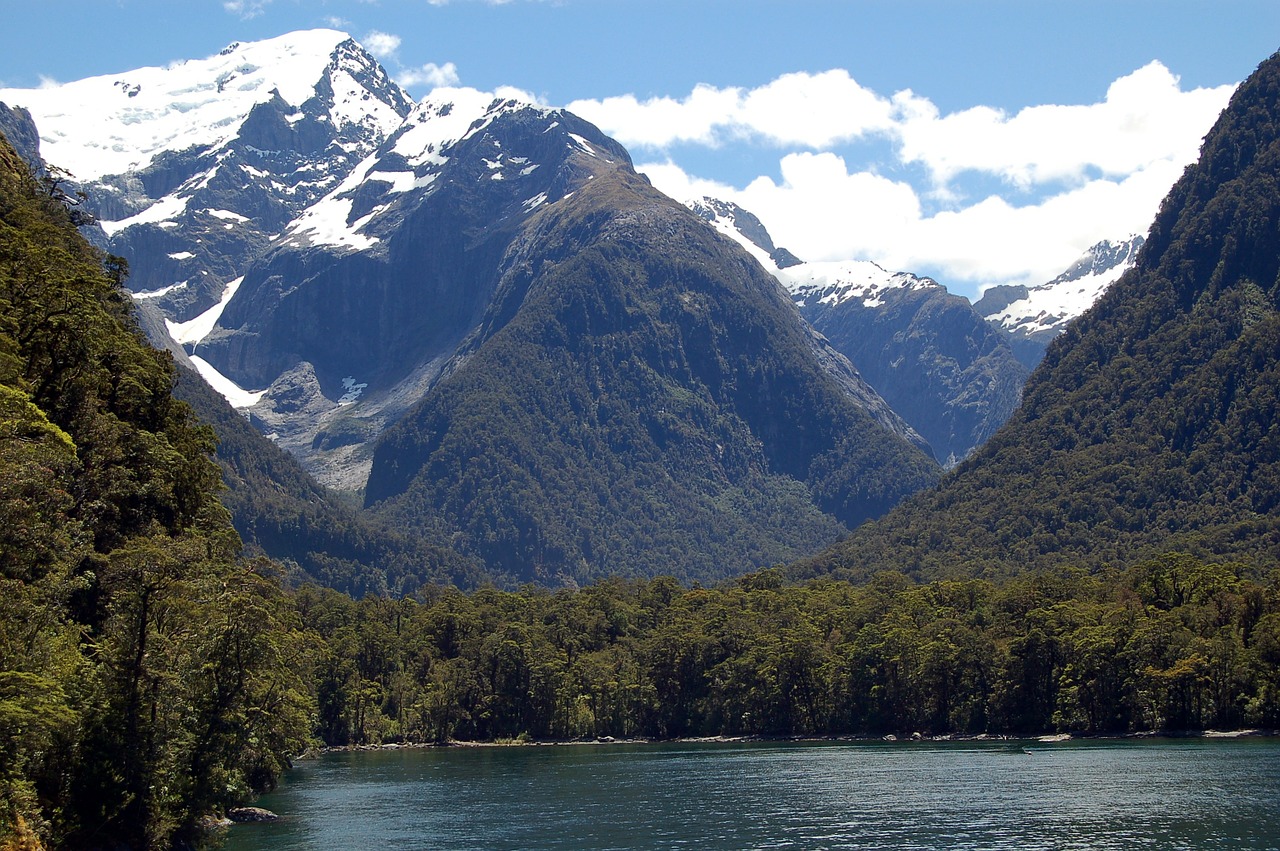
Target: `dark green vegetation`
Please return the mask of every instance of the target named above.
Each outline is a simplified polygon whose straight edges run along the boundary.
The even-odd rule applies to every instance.
[[[747,569],[795,559],[936,480],[937,466],[922,451],[881,424],[817,363],[814,342],[773,280],[736,245],[710,235],[693,214],[659,194],[629,168],[616,167],[581,185],[573,197],[541,210],[522,239],[537,252],[504,278],[486,322],[497,329],[378,444],[365,496],[378,513],[411,526],[433,526],[462,552],[478,556],[497,576],[565,585],[607,575],[650,576],[675,572],[683,579],[715,580]]]
[[[1203,144],[1200,162],[1188,168],[1165,201],[1135,264],[1093,308],[1054,342],[1024,390],[1022,406],[1004,428],[936,489],[920,495],[808,566],[817,572],[842,571],[858,577],[891,567],[925,578],[967,575],[1007,575],[1067,562],[1093,568],[1176,548],[1202,556],[1274,564],[1280,545],[1280,60],[1272,57],[1243,85]]]
[[[394,528],[317,484],[292,456],[261,435],[198,376],[182,368],[173,395],[191,405],[201,419],[215,428],[218,438],[216,455],[226,489],[220,496],[249,552],[266,555],[282,563],[293,581],[312,581],[359,596],[370,594],[401,596],[412,592],[426,581],[473,587],[482,580],[478,565],[450,550],[428,544],[411,530]]]
[[[307,699],[293,665],[298,651],[287,608],[266,563],[241,560],[239,541],[217,499],[218,471],[209,458],[214,435],[168,394],[175,375],[170,358],[148,347],[133,326],[118,257],[105,260],[76,234],[66,202],[52,182],[34,183],[12,149],[0,142],[0,543],[0,843],[17,845],[33,832],[64,847],[164,847],[201,813],[217,810],[271,784],[305,735]]]
[[[419,602],[366,598],[358,603],[333,592],[304,589],[294,598],[319,656],[313,672],[319,710],[319,734],[331,744],[410,740],[625,736],[1019,733],[1107,733],[1280,725],[1280,571],[1261,581],[1242,578],[1237,569],[1174,554],[1121,572],[1052,571],[996,585],[979,579],[914,586],[901,574],[883,574],[865,586],[822,580],[803,586],[785,585],[779,571],[762,570],[721,588],[687,590],[671,579],[603,582],[579,591],[435,591]]]

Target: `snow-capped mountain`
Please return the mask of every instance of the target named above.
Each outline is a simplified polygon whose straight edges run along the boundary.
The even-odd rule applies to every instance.
[[[1060,276],[1044,284],[1032,287],[1002,285],[988,288],[974,307],[990,321],[1012,334],[1019,357],[1031,367],[1038,363],[1049,341],[1061,333],[1066,324],[1089,309],[1113,282],[1133,265],[1146,238],[1139,235],[1131,235],[1124,240],[1099,242],[1089,249]]]
[[[793,300],[802,311],[807,307],[820,305],[831,308],[855,301],[865,308],[874,308],[883,306],[892,293],[903,291],[920,291],[943,288],[936,281],[904,272],[889,272],[872,261],[845,261],[809,262],[774,271],[774,275],[792,296]]]
[[[229,48],[217,57],[30,92],[3,92],[0,100],[30,108],[49,162],[76,170],[102,224],[94,231],[103,248],[128,258],[142,325],[325,484],[364,493],[368,508],[520,580],[581,581],[597,572],[670,570],[675,552],[692,577],[796,558],[937,479],[923,440],[826,340],[802,322],[789,298],[759,264],[634,172],[627,150],[580,117],[503,94],[444,88],[415,105],[356,43],[337,31],[318,31]],[[66,119],[82,103],[102,130]],[[13,109],[0,118],[30,135],[26,114]]]
[[[101,230],[89,236],[110,252],[129,258],[134,294],[180,325],[173,336],[188,343],[198,328],[213,324],[203,313],[228,300],[248,263],[261,254],[297,215],[344,180],[351,170],[400,126],[413,103],[371,56],[345,33],[316,29],[253,43],[233,44],[212,57],[28,90],[0,89],[0,102],[27,109],[39,130],[43,159],[70,172],[86,193]]]
[[[1027,370],[1017,362],[1006,335],[987,325],[965,298],[950,294],[939,282],[906,272],[892,272],[870,261],[801,262],[784,249],[777,249],[760,220],[734,203],[703,197],[686,204],[719,231],[743,245],[781,284],[802,316],[857,368],[864,379],[929,443],[937,460],[945,465],[955,464],[988,438],[1016,409]],[[779,264],[779,256],[791,261]]]
[[[624,149],[572,114],[466,89],[441,89],[416,106],[397,131],[327,195],[301,213],[236,288],[235,295],[201,337],[195,351],[231,384],[227,392],[248,391],[240,400],[267,433],[304,460],[327,483],[346,488],[361,487],[371,464],[372,440],[420,399],[445,370],[455,367],[464,340],[473,349],[484,341],[481,319],[514,261],[512,238],[538,212],[562,201],[588,181],[631,163]]]
[[[771,271],[801,264],[800,259],[786,249],[775,246],[769,233],[757,217],[737,204],[708,196],[685,202],[688,208],[718,231],[741,245],[767,269]]]

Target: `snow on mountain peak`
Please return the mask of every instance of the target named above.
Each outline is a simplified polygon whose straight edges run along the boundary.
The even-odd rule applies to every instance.
[[[149,67],[36,89],[0,89],[0,101],[29,109],[41,134],[42,153],[47,160],[69,170],[82,182],[144,168],[161,153],[203,146],[215,148],[234,138],[254,106],[278,97],[297,108],[316,94],[317,84],[327,75],[333,91],[332,120],[338,123],[372,121],[388,132],[400,122],[390,106],[361,99],[352,78],[360,70],[362,50],[342,31],[319,29],[292,33],[262,41],[233,44],[210,58],[175,63],[166,67]]]
[[[452,147],[480,132],[502,114],[536,107],[549,115],[552,111],[505,91],[496,94],[463,87],[438,88],[416,105],[383,147],[363,160],[340,185],[306,210],[287,230],[285,245],[323,245],[360,251],[369,249],[379,242],[377,237],[365,233],[365,227],[392,204],[396,195],[430,186],[448,162]],[[491,159],[484,160],[493,180],[505,179],[508,167],[513,176],[526,176],[540,166],[523,157],[509,157],[497,146]],[[385,184],[381,201],[353,220],[355,195],[371,182]]]
[[[1087,311],[1116,279],[1132,266],[1145,239],[1139,235],[1131,235],[1124,240],[1099,242],[1089,249],[1060,276],[1042,285],[1018,290],[1015,299],[1006,303],[995,303],[996,311],[988,312],[980,309],[988,319],[1015,334],[1025,337],[1040,337],[1056,335],[1071,320]]]
[[[854,299],[859,299],[864,307],[871,308],[882,306],[886,293],[896,290],[918,290],[941,287],[936,281],[904,272],[891,272],[870,261],[847,261],[809,262],[774,271],[774,275],[788,291],[799,307],[814,302],[834,307]]]

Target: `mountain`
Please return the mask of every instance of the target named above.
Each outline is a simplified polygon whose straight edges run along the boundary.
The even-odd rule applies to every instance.
[[[937,461],[952,466],[991,436],[1016,408],[1028,370],[1018,362],[1008,335],[990,326],[965,298],[953,295],[935,281],[906,273],[892,273],[869,261],[802,262],[785,249],[778,249],[757,217],[734,204],[709,197],[687,203],[690,209],[722,233],[744,245],[786,288],[803,317],[858,369],[863,378],[928,442]]]
[[[1146,238],[1139,235],[1132,235],[1125,240],[1100,242],[1089,249],[1061,275],[1049,282],[1030,288],[1018,285],[999,285],[986,289],[974,308],[991,322],[1010,333],[1015,354],[1031,370],[1039,363],[1049,342],[1064,330],[1067,324],[1094,304],[1108,287],[1133,265]]]
[[[290,367],[266,347],[254,348],[274,301],[319,384],[346,376],[365,386],[351,410],[434,374],[424,401],[377,442],[366,489],[366,504],[403,524],[437,528],[453,545],[517,579],[579,581],[600,573],[652,573],[683,565],[689,577],[723,575],[786,558],[887,507],[934,477],[933,467],[911,441],[922,443],[838,355],[804,328],[774,281],[733,244],[716,236],[635,173],[625,150],[573,114],[507,101],[486,104],[438,94],[420,106],[367,170],[383,177],[349,190],[375,213],[359,227],[343,231],[303,227],[245,281],[243,315],[228,309],[209,347],[226,346],[228,375]],[[288,269],[317,262],[316,277],[280,299],[269,291]],[[363,353],[335,344],[369,323],[384,330]],[[350,306],[336,315],[313,308],[335,302]],[[341,236],[340,246],[318,241],[312,233]],[[395,191],[418,183],[424,191]]]
[[[215,56],[29,90],[0,89],[0,102],[26,109],[40,131],[44,158],[73,175],[101,229],[85,233],[100,247],[131,260],[130,286],[137,296],[152,301],[173,324],[173,337],[187,343],[205,322],[191,322],[225,299],[245,269],[301,211],[329,192],[400,124],[412,101],[359,45],[342,32],[315,29],[254,43],[232,44]]]
[[[291,455],[266,438],[194,371],[180,366],[173,396],[189,404],[202,421],[214,427],[218,437],[215,455],[225,487],[220,496],[249,553],[266,555],[291,569],[290,581],[312,580],[358,597],[368,594],[400,596],[411,594],[426,583],[474,587],[486,579],[479,563],[427,541],[410,529],[396,528],[361,510],[360,506],[319,485]]]
[[[1273,566],[1280,546],[1280,213],[1280,53],[1268,60],[1241,86],[1203,144],[1201,154],[1166,197],[1133,266],[1053,342],[1025,388],[1022,406],[999,433],[939,485],[855,534],[807,568],[861,574],[892,567],[927,576],[1012,573],[1065,562],[1095,569],[1178,548],[1204,558],[1233,558]]]
[[[937,478],[926,444],[825,340],[807,328],[779,288],[748,256],[648,185],[621,146],[570,113],[467,89],[443,89],[412,105],[367,54],[340,32],[316,31],[230,47],[217,57],[0,97],[31,110],[51,163],[64,159],[94,203],[101,246],[130,260],[140,320],[182,364],[189,364],[258,428],[327,486],[364,494],[368,511],[412,535],[422,532],[463,555],[460,569],[443,548],[425,573],[465,571],[475,558],[506,581],[577,582],[602,572],[665,572],[691,554],[688,578],[720,576],[797,557]],[[259,446],[242,452],[240,419],[209,408],[231,433],[241,468],[223,464],[228,481],[257,492],[277,475],[291,482],[265,514],[237,513],[250,538],[277,538],[293,512],[343,528],[340,506],[304,508],[316,495]],[[74,111],[103,125],[91,140]],[[362,567],[339,565],[333,575],[362,576]]]

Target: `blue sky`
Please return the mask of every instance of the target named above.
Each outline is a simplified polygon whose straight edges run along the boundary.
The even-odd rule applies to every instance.
[[[1280,3],[1270,0],[1057,2],[760,0],[446,0],[44,0],[0,0],[0,87],[26,87],[211,55],[227,44],[323,25],[344,29],[374,51],[416,98],[438,83],[489,90],[513,85],[546,105],[571,106],[628,145],[638,166],[672,195],[707,191],[737,200],[761,216],[778,241],[807,259],[873,259],[891,268],[931,275],[968,296],[995,282],[1035,283],[1053,276],[1096,239],[1145,230],[1161,197],[1189,159],[1234,86],[1280,45]]]

